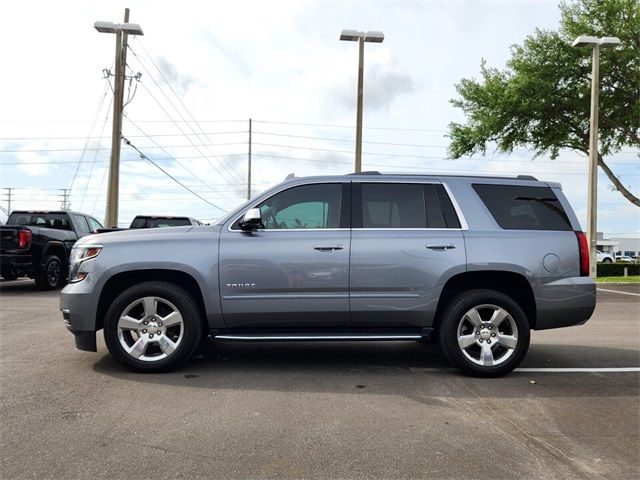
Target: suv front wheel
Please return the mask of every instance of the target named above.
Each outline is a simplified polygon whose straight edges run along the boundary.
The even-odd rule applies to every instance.
[[[118,296],[109,308],[105,319],[104,336],[107,347],[115,359],[126,367],[139,372],[156,372],[172,370],[190,358],[198,346],[202,337],[203,316],[197,303],[187,291],[171,282],[151,281],[135,285],[127,289]]]
[[[461,293],[448,302],[442,313],[438,336],[441,347],[448,360],[469,375],[480,377],[498,377],[510,372],[520,363],[528,350],[530,339],[530,329],[526,316],[521,308],[512,298],[498,291],[482,289],[475,289]]]

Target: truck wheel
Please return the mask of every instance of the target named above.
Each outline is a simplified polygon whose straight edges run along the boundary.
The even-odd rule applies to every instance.
[[[111,355],[120,363],[129,369],[140,372],[157,372],[168,371],[176,368],[191,357],[202,339],[203,316],[200,308],[192,296],[184,289],[172,283],[159,281],[149,281],[132,286],[120,294],[110,306],[106,315],[104,327],[104,338]]]
[[[61,288],[66,282],[67,269],[65,265],[59,257],[55,255],[50,255],[45,258],[42,269],[35,277],[36,287],[41,290],[52,290]]]
[[[462,293],[452,299],[444,308],[438,328],[439,341],[446,358],[466,374],[478,377],[498,377],[510,372],[520,363],[528,350],[530,339],[530,330],[527,318],[522,309],[513,299],[500,292],[483,289],[474,289]]]
[[[612,263],[612,259],[608,257],[606,257],[603,259],[603,263]]]

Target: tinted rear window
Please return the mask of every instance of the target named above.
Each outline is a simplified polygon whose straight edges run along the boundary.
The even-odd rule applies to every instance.
[[[570,222],[562,206],[550,187],[474,184],[473,188],[478,194],[500,227],[504,229],[572,231]]]
[[[63,213],[12,213],[7,222],[7,225],[21,225],[55,229],[62,230],[70,230],[72,229],[67,215]]]
[[[187,226],[192,224],[188,218],[154,218],[136,217],[133,221],[130,228],[136,229],[149,228],[156,228],[178,226]]]
[[[389,184],[377,183],[375,184],[362,184],[361,190],[362,202],[362,228],[426,228],[426,220],[425,203],[421,184]]]

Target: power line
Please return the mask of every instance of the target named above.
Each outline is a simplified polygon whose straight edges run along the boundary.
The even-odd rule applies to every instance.
[[[194,195],[208,204],[221,211],[224,213],[227,211],[223,209],[212,203],[188,187],[170,174],[160,166],[148,157],[141,151],[136,147],[126,138],[122,137],[124,143],[128,145],[139,153],[142,158],[148,161],[170,178],[175,182]]]
[[[318,127],[341,128],[355,129],[355,126],[351,125],[342,125],[322,124],[314,123],[292,122],[275,121],[265,120],[252,120],[257,123],[286,125],[295,126],[313,126]],[[364,129],[376,130],[399,131],[425,132],[436,133],[446,133],[446,130],[434,129],[403,128],[389,127],[370,127],[365,126]]]
[[[184,103],[181,97],[177,93],[162,71],[155,62],[139,38],[134,37],[142,49],[148,60],[150,61],[166,84],[177,99],[186,113],[195,123],[200,132],[204,134],[204,130],[196,120]],[[213,152],[217,154],[221,161],[220,162],[223,167],[225,167],[225,158],[219,152]],[[233,167],[231,167],[232,172],[239,176]],[[138,61],[140,61],[135,52],[132,52]],[[174,107],[177,113],[179,113],[178,109]],[[150,76],[155,84],[155,81],[151,75]],[[192,131],[196,132],[192,127]],[[180,117],[184,120],[181,114]],[[208,137],[204,137],[209,140]]]
[[[179,165],[188,172],[201,183],[205,185],[215,192],[215,190],[208,184],[203,181],[201,177],[195,174],[181,162],[171,155],[168,151],[161,147],[162,151],[166,154]],[[129,119],[134,127],[138,129],[142,134],[146,133],[138,126],[134,122]],[[154,140],[150,138],[151,141],[157,145],[159,145]],[[228,179],[224,179],[229,183],[233,184],[233,180],[231,183]],[[203,158],[208,159],[205,155]],[[126,114],[125,115],[126,118]]]
[[[184,120],[184,117],[177,107],[173,103],[168,96],[142,62],[134,50],[130,48],[131,52],[159,90],[182,120]],[[149,59],[180,103],[185,111],[190,116],[192,120],[195,120],[191,114],[164,75],[145,49],[143,44],[138,39],[138,42]],[[230,177],[236,179],[240,178],[239,174],[232,168],[230,169],[226,166],[224,157],[219,154],[216,155],[210,148],[209,150],[215,158],[217,156],[221,158],[220,165]],[[167,112],[151,93],[143,83],[143,87],[160,107],[167,116],[168,118],[172,119],[171,115]],[[207,159],[212,168],[222,175],[222,172],[219,170]],[[186,125],[190,128],[192,132],[196,133],[189,123]],[[176,122],[175,124],[182,133],[182,130]],[[203,131],[197,122],[196,124],[201,131]],[[186,138],[192,143],[193,143],[189,137]],[[204,143],[197,137],[201,142],[204,147]]]
[[[104,136],[63,137],[0,137],[0,141],[33,140],[84,140],[88,138],[91,139],[110,139],[112,136]],[[175,134],[150,134],[149,137],[181,137],[196,136],[201,135],[196,133],[183,133]],[[206,135],[241,134],[247,135],[245,130],[236,131],[207,132]],[[130,138],[144,138],[144,135],[129,135]]]

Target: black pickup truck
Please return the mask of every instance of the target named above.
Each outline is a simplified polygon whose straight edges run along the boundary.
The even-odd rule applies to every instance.
[[[14,211],[10,215],[5,226],[0,226],[0,275],[6,280],[12,280],[24,275],[34,279],[38,288],[45,290],[60,288],[66,283],[70,251],[77,239],[95,232],[104,227],[94,218],[82,213],[67,211]]]

